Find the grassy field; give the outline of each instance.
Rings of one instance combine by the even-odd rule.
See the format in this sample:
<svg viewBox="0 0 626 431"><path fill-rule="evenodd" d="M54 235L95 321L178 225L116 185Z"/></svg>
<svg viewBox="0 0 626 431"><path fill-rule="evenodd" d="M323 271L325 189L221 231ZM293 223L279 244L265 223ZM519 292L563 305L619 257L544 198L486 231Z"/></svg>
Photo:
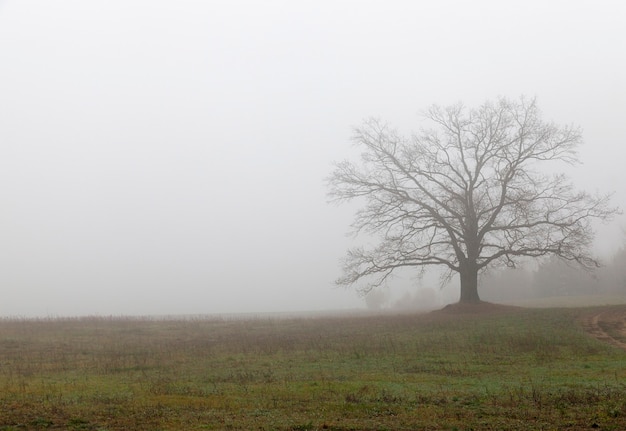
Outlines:
<svg viewBox="0 0 626 431"><path fill-rule="evenodd" d="M442 312L416 315L231 320L209 319L182 320L108 319L104 318L0 321L0 430L200 430L223 429L269 430L433 430L505 429L518 430L556 429L625 429L626 425L626 353L589 337L583 330L579 318L593 309L529 309L502 313L453 315Z"/></svg>

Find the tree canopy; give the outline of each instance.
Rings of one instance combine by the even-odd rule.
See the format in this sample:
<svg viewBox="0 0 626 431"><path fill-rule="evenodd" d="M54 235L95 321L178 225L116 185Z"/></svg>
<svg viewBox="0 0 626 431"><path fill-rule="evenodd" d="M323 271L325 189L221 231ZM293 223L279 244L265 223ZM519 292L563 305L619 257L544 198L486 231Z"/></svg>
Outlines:
<svg viewBox="0 0 626 431"><path fill-rule="evenodd" d="M461 285L460 302L476 302L480 300L478 293L478 273L493 264L514 267L521 257L540 258L551 254L590 268L599 264L589 251L593 237L592 220L609 220L618 210L610 206L609 195L595 195L576 190L565 175L548 173L554 162L578 163L576 148L583 140L579 127L557 125L544 121L534 99L512 100L501 98L470 109L461 104L445 107L434 105L423 113L432 126L407 138L383 122L372 118L354 130L353 140L362 151L360 162L344 161L337 164L328 181L330 198L339 202L361 199L364 204L356 214L353 225L355 232L366 232L378 238L378 245L372 248L359 247L349 250L343 266L343 276L336 281L343 286L365 281L359 288L366 292L383 284L398 268L441 266L451 275L459 272Z"/></svg>

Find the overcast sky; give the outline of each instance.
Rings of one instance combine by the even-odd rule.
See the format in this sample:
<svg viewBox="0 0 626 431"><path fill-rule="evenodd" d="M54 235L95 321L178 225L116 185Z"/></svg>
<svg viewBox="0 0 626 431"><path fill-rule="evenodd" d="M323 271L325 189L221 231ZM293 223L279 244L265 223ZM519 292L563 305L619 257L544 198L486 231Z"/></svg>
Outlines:
<svg viewBox="0 0 626 431"><path fill-rule="evenodd" d="M615 191L615 203L626 208L626 1L400 1L74 0L0 0L0 316L161 314L314 310L362 307L364 302L352 291L333 287L341 258L353 240L345 236L355 208L328 205L324 181L335 161L351 156L350 129L369 116L380 117L407 133L423 126L418 112L430 105L463 102L471 107L498 96L536 96L546 119L582 126L586 143L580 151L584 164L576 169L576 183L590 190ZM623 244L623 217L598 236L598 250L609 252Z"/></svg>

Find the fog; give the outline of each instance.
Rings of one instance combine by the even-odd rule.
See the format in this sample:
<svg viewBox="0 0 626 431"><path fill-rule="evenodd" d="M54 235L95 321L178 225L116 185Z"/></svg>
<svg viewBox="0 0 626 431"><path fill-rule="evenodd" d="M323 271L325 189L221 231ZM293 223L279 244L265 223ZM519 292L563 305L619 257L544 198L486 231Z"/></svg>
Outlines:
<svg viewBox="0 0 626 431"><path fill-rule="evenodd" d="M546 119L582 126L586 143L579 151L584 164L568 170L577 185L591 191L615 192L614 204L625 207L626 103L626 2L606 1L292 1L0 0L0 255L0 316L20 316L200 314L364 308L366 303L353 291L334 287L341 258L355 239L346 236L355 207L328 205L325 182L334 162L352 156L351 129L368 116L380 117L407 133L423 126L418 112L433 103L475 105L496 97L536 96ZM596 251L608 256L624 244L624 218L599 229ZM426 279L421 283L444 301L459 294L451 287L441 292ZM399 296L415 280L396 279Z"/></svg>

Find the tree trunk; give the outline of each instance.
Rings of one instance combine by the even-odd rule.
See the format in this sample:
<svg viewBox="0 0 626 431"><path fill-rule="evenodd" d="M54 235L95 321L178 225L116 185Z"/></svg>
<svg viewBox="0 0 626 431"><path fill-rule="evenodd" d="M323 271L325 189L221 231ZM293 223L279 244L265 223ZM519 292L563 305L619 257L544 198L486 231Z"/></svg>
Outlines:
<svg viewBox="0 0 626 431"><path fill-rule="evenodd" d="M478 270L474 265L468 264L470 265L462 265L460 272L460 303L474 303L481 302L478 293Z"/></svg>

